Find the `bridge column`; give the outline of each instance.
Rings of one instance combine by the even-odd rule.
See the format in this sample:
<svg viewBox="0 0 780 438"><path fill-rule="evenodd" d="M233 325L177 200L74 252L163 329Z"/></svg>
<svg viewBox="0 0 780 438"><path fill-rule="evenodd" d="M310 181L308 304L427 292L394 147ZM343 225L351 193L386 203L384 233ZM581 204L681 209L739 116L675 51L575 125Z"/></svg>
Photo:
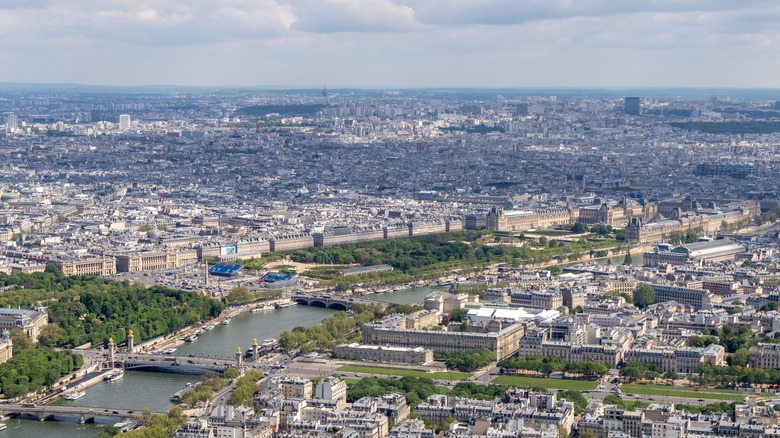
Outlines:
<svg viewBox="0 0 780 438"><path fill-rule="evenodd" d="M127 341L127 353L134 353L134 339L133 330L128 330Z"/></svg>
<svg viewBox="0 0 780 438"><path fill-rule="evenodd" d="M239 369L242 365L242 355L241 351L240 346L237 346L236 349L236 364Z"/></svg>
<svg viewBox="0 0 780 438"><path fill-rule="evenodd" d="M108 349L109 347L108 363L109 361L109 368L113 369L115 366L115 345L113 339L114 338L109 338Z"/></svg>
<svg viewBox="0 0 780 438"><path fill-rule="evenodd" d="M83 413L81 413L79 419L79 424L84 424L86 423L86 419Z"/></svg>
<svg viewBox="0 0 780 438"><path fill-rule="evenodd" d="M252 353L253 362L257 362L258 358L258 344L256 338L253 338L252 345L253 350Z"/></svg>

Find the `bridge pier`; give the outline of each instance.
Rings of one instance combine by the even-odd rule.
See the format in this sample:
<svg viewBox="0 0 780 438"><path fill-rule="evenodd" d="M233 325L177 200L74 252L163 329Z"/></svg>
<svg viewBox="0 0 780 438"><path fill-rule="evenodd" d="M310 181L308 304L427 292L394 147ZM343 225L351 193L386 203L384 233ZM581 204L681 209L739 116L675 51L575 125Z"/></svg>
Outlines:
<svg viewBox="0 0 780 438"><path fill-rule="evenodd" d="M79 419L79 424L84 424L86 423L86 419L84 415L85 414L80 414Z"/></svg>

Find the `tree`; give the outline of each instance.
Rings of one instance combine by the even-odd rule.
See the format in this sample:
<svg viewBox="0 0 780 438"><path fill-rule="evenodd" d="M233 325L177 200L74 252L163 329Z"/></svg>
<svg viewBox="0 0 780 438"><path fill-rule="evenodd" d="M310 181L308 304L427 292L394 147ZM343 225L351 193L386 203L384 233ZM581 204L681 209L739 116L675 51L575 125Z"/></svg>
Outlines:
<svg viewBox="0 0 780 438"><path fill-rule="evenodd" d="M462 309L455 309L452 314L452 316L451 320L454 322L462 322L466 315L466 311Z"/></svg>
<svg viewBox="0 0 780 438"><path fill-rule="evenodd" d="M550 272L552 276L556 276L560 275L562 271L561 271L560 267L553 265L546 268Z"/></svg>
<svg viewBox="0 0 780 438"><path fill-rule="evenodd" d="M10 331L10 337L13 344L14 353L17 353L23 350L26 350L34 348L33 342L21 329L17 328L12 328Z"/></svg>
<svg viewBox="0 0 780 438"><path fill-rule="evenodd" d="M644 308L654 303L656 298L654 289L649 284L641 283L635 288L634 294L634 303L640 308Z"/></svg>
<svg viewBox="0 0 780 438"><path fill-rule="evenodd" d="M224 372L223 376L228 379L233 379L239 377L239 372L234 368L229 368Z"/></svg>
<svg viewBox="0 0 780 438"><path fill-rule="evenodd" d="M728 358L729 366L747 366L749 361L749 354L748 349L744 348L740 348Z"/></svg>
<svg viewBox="0 0 780 438"><path fill-rule="evenodd" d="M771 301L761 307L759 311L774 311L778 310L778 303L773 301Z"/></svg>
<svg viewBox="0 0 780 438"><path fill-rule="evenodd" d="M38 341L42 346L53 347L61 345L65 340L67 335L64 329L58 325L54 324L48 324L42 328L40 333L38 337Z"/></svg>
<svg viewBox="0 0 780 438"><path fill-rule="evenodd" d="M665 373L663 377L666 379L676 380L679 379L679 375L675 372L673 371L669 371Z"/></svg>
<svg viewBox="0 0 780 438"><path fill-rule="evenodd" d="M576 234L581 234L587 232L588 232L588 228L587 224L581 222L577 222L571 226L571 231Z"/></svg>
<svg viewBox="0 0 780 438"><path fill-rule="evenodd" d="M566 400L573 403L575 406L575 414L578 415L586 408L588 403L587 399L583 396L581 392L570 390L558 392L558 397Z"/></svg>
<svg viewBox="0 0 780 438"><path fill-rule="evenodd" d="M630 251L628 251L625 255L623 262L624 263L622 264L627 266L632 264L632 257Z"/></svg>

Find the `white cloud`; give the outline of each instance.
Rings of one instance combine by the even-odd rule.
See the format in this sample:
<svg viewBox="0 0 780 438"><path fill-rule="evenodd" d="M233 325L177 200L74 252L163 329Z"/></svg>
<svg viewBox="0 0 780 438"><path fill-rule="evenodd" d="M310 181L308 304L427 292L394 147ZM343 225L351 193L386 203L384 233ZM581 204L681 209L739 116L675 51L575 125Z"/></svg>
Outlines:
<svg viewBox="0 0 780 438"><path fill-rule="evenodd" d="M638 85L780 86L780 78L767 72L780 64L780 4L773 0L498 0L0 0L0 58L13 67L0 69L0 81L226 84L331 85L453 86Z"/></svg>

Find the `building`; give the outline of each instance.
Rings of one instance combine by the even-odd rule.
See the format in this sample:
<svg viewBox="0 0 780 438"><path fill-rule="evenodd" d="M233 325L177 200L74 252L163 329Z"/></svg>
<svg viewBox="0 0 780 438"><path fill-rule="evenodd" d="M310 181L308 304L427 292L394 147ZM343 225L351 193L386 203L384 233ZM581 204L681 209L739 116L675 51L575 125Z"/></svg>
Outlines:
<svg viewBox="0 0 780 438"><path fill-rule="evenodd" d="M129 130L131 123L131 119L130 115L126 114L123 114L119 115L119 130L121 131L125 131Z"/></svg>
<svg viewBox="0 0 780 438"><path fill-rule="evenodd" d="M681 245L676 247L666 244L661 244L655 247L653 251L644 253L644 266L649 267L656 267L662 264L681 265L692 263L708 263L735 260L737 255L745 251L744 247L728 239L719 239L717 240L710 240Z"/></svg>
<svg viewBox="0 0 780 438"><path fill-rule="evenodd" d="M0 308L0 329L8 329L17 328L22 330L33 342L37 342L37 339L43 327L48 324L48 316L46 312L41 309L37 310L12 309L8 308Z"/></svg>
<svg viewBox="0 0 780 438"><path fill-rule="evenodd" d="M754 368L775 369L780 369L780 344L762 343L758 343L757 345L750 348L749 351L749 358L750 366Z"/></svg>
<svg viewBox="0 0 780 438"><path fill-rule="evenodd" d="M711 309L712 307L711 293L705 289L699 289L687 287L662 284L650 284L655 293L655 303L661 303L669 301L674 301L681 304L692 307L696 310Z"/></svg>
<svg viewBox="0 0 780 438"><path fill-rule="evenodd" d="M187 249L183 249L178 251L174 250L168 251L137 251L115 255L117 272L139 272L162 269L170 269L197 262L197 255L195 250Z"/></svg>
<svg viewBox="0 0 780 438"><path fill-rule="evenodd" d="M67 276L78 275L105 276L116 274L116 259L112 256L104 256L102 257L97 257L74 260L58 260L53 263Z"/></svg>
<svg viewBox="0 0 780 438"><path fill-rule="evenodd" d="M15 133L18 129L18 116L13 113L5 113L5 119L6 131L10 133Z"/></svg>
<svg viewBox="0 0 780 438"><path fill-rule="evenodd" d="M411 348L375 345L363 345L356 343L350 344L340 344L334 348L334 353L340 357L358 360L381 362L413 364L420 365L432 362L434 357L433 350L420 347Z"/></svg>
<svg viewBox="0 0 780 438"><path fill-rule="evenodd" d="M332 376L328 376L317 383L314 396L314 402L318 404L324 404L339 410L346 404L347 398L347 384L342 380Z"/></svg>
<svg viewBox="0 0 780 438"><path fill-rule="evenodd" d="M687 347L675 349L671 348L632 348L627 351L624 358L625 362L640 362L648 364L654 364L662 374L671 371L678 373L687 374L695 373L698 367L702 363L707 363L714 366L726 366L726 353L724 347L719 345L714 344L703 348L691 347Z"/></svg>
<svg viewBox="0 0 780 438"><path fill-rule="evenodd" d="M12 358L13 354L13 344L10 338L4 338L0 339L0 364L1 364Z"/></svg>
<svg viewBox="0 0 780 438"><path fill-rule="evenodd" d="M312 382L308 379L299 377L285 376L273 377L270 383L276 385L281 393L284 399L310 399L312 396Z"/></svg>
<svg viewBox="0 0 780 438"><path fill-rule="evenodd" d="M639 97L624 97L624 113L627 115L637 115L635 116L641 115L641 101Z"/></svg>
<svg viewBox="0 0 780 438"><path fill-rule="evenodd" d="M270 245L270 251L273 252L288 250L303 249L315 246L314 245L314 241L312 235L303 233L305 234L289 234L272 237L269 241Z"/></svg>
<svg viewBox="0 0 780 438"><path fill-rule="evenodd" d="M579 210L575 208L559 208L536 211L512 210L505 211L503 207L499 206L493 206L486 218L486 229L493 231L525 231L531 229L544 228L548 228L561 225L570 225L575 223L579 217Z"/></svg>
<svg viewBox="0 0 780 438"><path fill-rule="evenodd" d="M377 345L388 345L413 348L420 347L433 350L435 352L455 353L477 349L486 349L494 353L497 360L502 360L518 351L520 338L524 332L524 326L520 324L513 324L497 332L474 333L470 332L456 332L429 330L402 329L393 327L383 326L380 320L363 326L363 343Z"/></svg>

